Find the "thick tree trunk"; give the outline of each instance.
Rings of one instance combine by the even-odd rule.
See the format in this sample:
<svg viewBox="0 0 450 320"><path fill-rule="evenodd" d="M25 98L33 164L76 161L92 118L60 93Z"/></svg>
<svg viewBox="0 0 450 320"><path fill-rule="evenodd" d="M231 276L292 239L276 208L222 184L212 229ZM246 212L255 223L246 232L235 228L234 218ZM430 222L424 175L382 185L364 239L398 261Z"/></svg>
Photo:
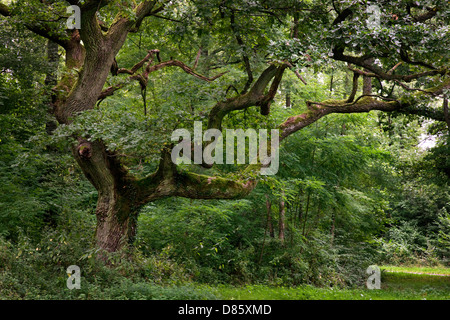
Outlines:
<svg viewBox="0 0 450 320"><path fill-rule="evenodd" d="M128 31L127 26L130 22L124 21L122 26L119 22L115 25L116 29L107 36L103 35L97 22L96 8L85 8L82 17L82 29L73 32L70 40L65 44L66 56L66 68L71 69L78 69L77 77L70 73L64 75L58 85L58 90L65 93L58 97L55 106L55 116L59 123L67 125L78 112L92 109L97 101L118 51L125 40ZM101 141L88 141L78 137L78 142L72 148L73 155L87 178L98 191L98 201L96 211L97 220L96 241L97 247L109 252L117 251L133 237L136 231L136 216L138 209L134 185L127 172L122 166L116 154L109 152ZM83 39L84 46L80 45Z"/></svg>
<svg viewBox="0 0 450 320"><path fill-rule="evenodd" d="M136 232L136 218L138 210L136 197L137 193L133 185L131 180L127 177L127 173L120 163L115 154L107 151L103 143L100 141L91 142L80 139L78 144L73 147L73 153L78 163L86 176L98 191L98 199L96 211L97 220L96 243L98 248L111 252L117 251L127 243L133 239Z"/></svg>
<svg viewBox="0 0 450 320"><path fill-rule="evenodd" d="M134 240L136 232L136 228L137 212L132 210L129 205L124 205L127 201L120 196L117 196L117 191L114 191L112 195L103 195L99 197L96 212L97 217L96 242L97 247L109 252L114 252L122 248Z"/></svg>

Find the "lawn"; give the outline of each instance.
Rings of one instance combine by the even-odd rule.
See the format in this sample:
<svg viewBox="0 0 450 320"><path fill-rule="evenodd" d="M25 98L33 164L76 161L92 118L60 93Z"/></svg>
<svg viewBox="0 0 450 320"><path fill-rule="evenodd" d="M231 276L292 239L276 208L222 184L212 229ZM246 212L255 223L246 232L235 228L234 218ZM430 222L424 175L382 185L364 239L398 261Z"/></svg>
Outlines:
<svg viewBox="0 0 450 320"><path fill-rule="evenodd" d="M381 289L377 290L370 290L364 287L353 289L321 288L310 286L286 287L273 287L262 285L251 285L239 287L223 286L214 288L215 294L225 300L450 300L450 268L442 268L396 267L387 266L381 268L382 272L381 283ZM424 273L443 274L448 276L429 275Z"/></svg>
<svg viewBox="0 0 450 320"><path fill-rule="evenodd" d="M392 266L386 265L388 266L382 266L381 269L387 271L396 272L415 273L430 274L434 274L445 275L450 276L450 268L440 267L424 267L410 266L406 267L400 266Z"/></svg>

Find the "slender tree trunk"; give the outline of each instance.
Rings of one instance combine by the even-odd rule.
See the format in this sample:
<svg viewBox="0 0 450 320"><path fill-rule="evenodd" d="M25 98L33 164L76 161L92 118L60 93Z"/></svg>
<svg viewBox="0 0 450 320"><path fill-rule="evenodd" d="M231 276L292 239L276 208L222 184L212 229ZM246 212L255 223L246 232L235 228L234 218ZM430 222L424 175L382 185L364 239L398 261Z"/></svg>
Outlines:
<svg viewBox="0 0 450 320"><path fill-rule="evenodd" d="M370 95L372 92L372 82L371 77L368 77L364 76L363 79L363 94L366 95Z"/></svg>
<svg viewBox="0 0 450 320"><path fill-rule="evenodd" d="M57 84L57 74L59 58L58 53L58 44L50 40L47 40L47 57L49 64L50 71L46 74L45 82L44 80L45 85L54 86Z"/></svg>
<svg viewBox="0 0 450 320"><path fill-rule="evenodd" d="M335 234L335 210L333 210L332 217L332 223L330 232L331 234L331 245L333 245Z"/></svg>
<svg viewBox="0 0 450 320"><path fill-rule="evenodd" d="M333 70L330 78L329 96L331 97L331 96L333 92L334 76Z"/></svg>
<svg viewBox="0 0 450 320"><path fill-rule="evenodd" d="M346 99L347 97L347 93L349 90L349 77L348 72L345 72L344 83L344 88L343 92L342 99Z"/></svg>
<svg viewBox="0 0 450 320"><path fill-rule="evenodd" d="M49 64L50 69L46 76L45 81L45 85L52 88L57 85L57 75L59 58L58 53L58 44L50 40L47 40L47 57ZM56 120L53 119L46 122L46 131L50 136L57 127ZM51 115L54 111L54 103L57 96L52 92L49 97L49 106L48 110Z"/></svg>
<svg viewBox="0 0 450 320"><path fill-rule="evenodd" d="M298 207L297 212L297 220L298 220L297 224L300 229L302 219L303 211L303 201L302 203L303 196L303 192L301 188L300 188L298 193L297 196Z"/></svg>
<svg viewBox="0 0 450 320"><path fill-rule="evenodd" d="M289 91L286 94L286 102L285 107L287 108L291 108L291 95Z"/></svg>
<svg viewBox="0 0 450 320"><path fill-rule="evenodd" d="M267 212L266 225L264 235L263 242L259 259L259 263L261 263L264 249L266 240L267 231L269 230L271 236L273 237L273 228L271 220L271 204L269 199L269 195L266 194L266 214Z"/></svg>
<svg viewBox="0 0 450 320"><path fill-rule="evenodd" d="M363 95L370 95L372 92L372 79L371 77L363 76ZM374 62L373 61L373 58L372 58L367 61L370 63ZM366 69L365 69L365 71L370 71Z"/></svg>
<svg viewBox="0 0 450 320"><path fill-rule="evenodd" d="M310 201L310 193L308 190L308 193L306 207L304 218L303 226L302 235L305 236L305 231L307 220L308 213L309 209Z"/></svg>
<svg viewBox="0 0 450 320"><path fill-rule="evenodd" d="M445 119L447 126L450 132L450 117L448 107L448 98L445 96L443 100L444 120Z"/></svg>
<svg viewBox="0 0 450 320"><path fill-rule="evenodd" d="M283 243L285 239L285 207L284 194L284 190L282 193L281 201L280 199L279 220L279 238Z"/></svg>
<svg viewBox="0 0 450 320"><path fill-rule="evenodd" d="M267 218L267 223L270 237L273 238L275 237L274 233L274 229L272 221L271 207L271 203L267 194L266 196L266 200Z"/></svg>

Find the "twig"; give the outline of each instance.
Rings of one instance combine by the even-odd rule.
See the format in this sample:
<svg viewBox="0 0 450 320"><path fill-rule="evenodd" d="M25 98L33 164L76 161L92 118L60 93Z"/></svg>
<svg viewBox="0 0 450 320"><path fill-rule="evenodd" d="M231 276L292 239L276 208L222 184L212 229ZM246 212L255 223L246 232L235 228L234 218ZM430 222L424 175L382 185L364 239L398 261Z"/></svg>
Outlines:
<svg viewBox="0 0 450 320"><path fill-rule="evenodd" d="M411 88L404 84L398 80L395 80L395 83L399 84L400 86L409 91L419 91L427 94L434 95L436 94L432 92L431 92L418 88Z"/></svg>
<svg viewBox="0 0 450 320"><path fill-rule="evenodd" d="M300 74L297 70L295 70L293 66L289 61L285 61L284 63L289 67L291 71L293 71L298 78L306 85L307 85L307 83Z"/></svg>

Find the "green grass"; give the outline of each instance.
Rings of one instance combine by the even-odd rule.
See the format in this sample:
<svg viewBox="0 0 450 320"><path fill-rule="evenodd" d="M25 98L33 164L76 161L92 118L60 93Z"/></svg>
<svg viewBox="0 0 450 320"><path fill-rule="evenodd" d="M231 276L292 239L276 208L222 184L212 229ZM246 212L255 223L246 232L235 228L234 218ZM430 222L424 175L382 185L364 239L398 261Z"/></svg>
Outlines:
<svg viewBox="0 0 450 320"><path fill-rule="evenodd" d="M370 290L364 287L356 289L319 288L312 286L284 287L273 287L262 285L257 285L238 287L224 286L213 288L214 293L221 299L228 300L450 300L450 270L443 268L426 268L426 269L402 267L391 269L391 267L382 267L381 290ZM424 270L430 273L436 273L449 274L449 276L440 276L420 274L406 273L407 272L424 272ZM386 272L383 270L396 271L394 272Z"/></svg>
<svg viewBox="0 0 450 320"><path fill-rule="evenodd" d="M395 272L399 272L410 273L414 272L419 273L440 274L446 275L450 276L450 268L442 267L422 267L410 266L406 267L402 266L391 266L388 265L379 267L383 270Z"/></svg>

